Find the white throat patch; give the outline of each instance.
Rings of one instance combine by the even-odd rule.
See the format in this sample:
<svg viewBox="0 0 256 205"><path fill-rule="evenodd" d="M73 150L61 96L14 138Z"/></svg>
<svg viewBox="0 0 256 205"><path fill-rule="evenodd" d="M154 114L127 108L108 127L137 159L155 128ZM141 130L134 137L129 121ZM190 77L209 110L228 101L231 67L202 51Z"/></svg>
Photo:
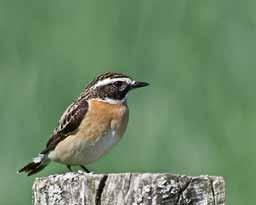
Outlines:
<svg viewBox="0 0 256 205"><path fill-rule="evenodd" d="M103 99L97 98L98 101L107 102L105 103L114 104L122 104L126 102L127 100L127 96L125 96L122 100L118 100L109 98L105 98Z"/></svg>

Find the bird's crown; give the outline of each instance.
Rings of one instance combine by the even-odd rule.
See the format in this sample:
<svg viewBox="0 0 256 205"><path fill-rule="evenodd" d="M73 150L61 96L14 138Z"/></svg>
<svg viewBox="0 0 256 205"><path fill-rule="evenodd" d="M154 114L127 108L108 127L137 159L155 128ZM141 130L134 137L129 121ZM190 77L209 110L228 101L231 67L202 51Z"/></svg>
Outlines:
<svg viewBox="0 0 256 205"><path fill-rule="evenodd" d="M124 81L124 80L128 81L132 81L131 77L130 77L127 75L120 73L112 72L108 72L99 75L93 80L88 84L87 88L94 88L109 84L113 84L111 83L121 80L119 81Z"/></svg>

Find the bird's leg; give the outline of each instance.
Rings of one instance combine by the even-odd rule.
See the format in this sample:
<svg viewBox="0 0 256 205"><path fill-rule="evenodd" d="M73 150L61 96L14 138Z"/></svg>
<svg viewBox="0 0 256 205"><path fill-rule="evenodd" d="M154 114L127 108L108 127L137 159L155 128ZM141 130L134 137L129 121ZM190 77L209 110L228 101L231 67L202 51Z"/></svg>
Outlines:
<svg viewBox="0 0 256 205"><path fill-rule="evenodd" d="M90 173L90 172L85 166L81 165L80 166L86 173Z"/></svg>
<svg viewBox="0 0 256 205"><path fill-rule="evenodd" d="M72 172L71 165L66 165L66 167L70 170L68 171Z"/></svg>

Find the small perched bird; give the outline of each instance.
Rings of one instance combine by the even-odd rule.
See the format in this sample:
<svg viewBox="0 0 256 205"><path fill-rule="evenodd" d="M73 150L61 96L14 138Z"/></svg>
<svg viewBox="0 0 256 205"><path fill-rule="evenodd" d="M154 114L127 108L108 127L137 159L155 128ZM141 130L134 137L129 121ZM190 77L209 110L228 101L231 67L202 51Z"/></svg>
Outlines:
<svg viewBox="0 0 256 205"><path fill-rule="evenodd" d="M29 176L38 172L47 166L50 161L52 160L66 165L70 171L72 165L78 165L87 172L90 172L84 165L90 164L98 159L103 155L110 150L112 146L120 140L125 131L127 126L129 113L127 103L127 93L131 90L149 85L148 83L136 81L124 74L109 72L98 76L88 84L77 99L70 105L68 107L61 117L58 124L50 138L44 150L39 153L33 160L18 171L19 173L24 172Z"/></svg>

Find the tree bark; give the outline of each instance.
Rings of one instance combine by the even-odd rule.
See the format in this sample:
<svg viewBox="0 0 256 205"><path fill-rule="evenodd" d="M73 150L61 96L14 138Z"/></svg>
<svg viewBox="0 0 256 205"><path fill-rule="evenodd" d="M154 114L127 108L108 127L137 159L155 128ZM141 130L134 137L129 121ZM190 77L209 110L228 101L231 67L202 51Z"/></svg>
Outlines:
<svg viewBox="0 0 256 205"><path fill-rule="evenodd" d="M131 173L109 174L87 174L83 172L73 173L72 172L59 175L54 175L43 178L37 178L33 185L33 204L36 205L106 205L184 205L225 205L225 183L223 177L205 176L192 177L188 176L182 176L166 173Z"/></svg>

